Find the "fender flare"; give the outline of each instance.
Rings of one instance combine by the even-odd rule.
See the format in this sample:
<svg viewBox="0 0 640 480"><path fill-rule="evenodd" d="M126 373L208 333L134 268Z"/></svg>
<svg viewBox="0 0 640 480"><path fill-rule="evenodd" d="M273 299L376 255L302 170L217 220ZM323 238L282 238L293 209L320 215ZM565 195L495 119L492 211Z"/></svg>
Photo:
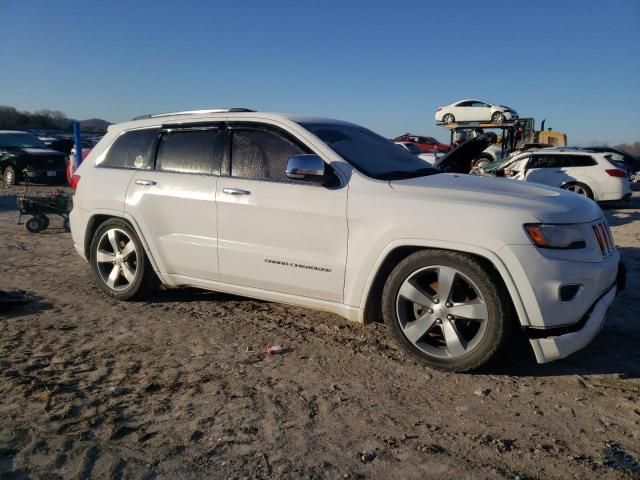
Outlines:
<svg viewBox="0 0 640 480"><path fill-rule="evenodd" d="M168 283L165 277L159 268L158 263L154 257L150 248L135 219L130 215L123 211L109 210L104 210L100 209L91 211L87 223L88 225L97 216L104 216L121 219L127 221L135 231L142 244L146 254L155 272L161 279L164 284ZM85 241L90 243L91 239L85 237ZM85 235L86 236L88 233L88 229Z"/></svg>
<svg viewBox="0 0 640 480"><path fill-rule="evenodd" d="M529 326L530 322L523 302L516 284L507 267L498 255L494 252L481 246L455 242L409 238L405 239L398 239L388 244L379 254L368 275L360 300L359 308L364 311L371 288L379 270L390 253L398 248L409 247L427 248L445 250L469 254L480 257L489 262L495 269L500 276L506 287L509 293L520 322L522 326Z"/></svg>

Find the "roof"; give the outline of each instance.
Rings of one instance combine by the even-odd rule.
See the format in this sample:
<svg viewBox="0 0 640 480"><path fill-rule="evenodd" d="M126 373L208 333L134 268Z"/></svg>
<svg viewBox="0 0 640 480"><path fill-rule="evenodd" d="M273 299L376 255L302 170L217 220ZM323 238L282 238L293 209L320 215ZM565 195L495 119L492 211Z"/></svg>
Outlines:
<svg viewBox="0 0 640 480"><path fill-rule="evenodd" d="M152 127L170 123L175 123L199 121L203 122L212 121L238 120L253 121L262 121L269 120L284 123L292 122L299 123L303 122L312 123L325 123L347 125L353 125L352 123L335 119L305 115L273 112L259 112L247 109L208 109L202 110L186 111L147 115L136 117L130 121L117 124L113 124L108 127L109 131L117 131L138 128Z"/></svg>
<svg viewBox="0 0 640 480"><path fill-rule="evenodd" d="M29 134L29 132L17 130L0 130L0 134L14 133Z"/></svg>

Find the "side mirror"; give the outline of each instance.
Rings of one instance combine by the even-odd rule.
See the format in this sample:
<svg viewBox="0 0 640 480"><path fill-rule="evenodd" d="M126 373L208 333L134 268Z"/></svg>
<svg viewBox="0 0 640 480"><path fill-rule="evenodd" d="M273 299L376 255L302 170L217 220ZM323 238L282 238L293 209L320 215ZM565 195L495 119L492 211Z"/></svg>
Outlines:
<svg viewBox="0 0 640 480"><path fill-rule="evenodd" d="M294 180L306 181L312 183L321 184L326 181L325 174L325 166L323 160L317 155L311 154L292 155L288 160L286 171L287 178Z"/></svg>

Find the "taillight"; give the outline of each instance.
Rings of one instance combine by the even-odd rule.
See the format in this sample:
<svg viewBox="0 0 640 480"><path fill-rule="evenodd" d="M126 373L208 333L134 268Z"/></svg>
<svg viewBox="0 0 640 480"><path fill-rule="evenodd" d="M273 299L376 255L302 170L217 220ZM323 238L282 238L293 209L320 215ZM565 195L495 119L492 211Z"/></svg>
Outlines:
<svg viewBox="0 0 640 480"><path fill-rule="evenodd" d="M70 187L75 189L77 186L79 182L81 177L78 175L74 174L71 179L70 183Z"/></svg>
<svg viewBox="0 0 640 480"><path fill-rule="evenodd" d="M624 170L618 169L607 169L606 172L609 176L616 177L625 177L628 175L627 174Z"/></svg>

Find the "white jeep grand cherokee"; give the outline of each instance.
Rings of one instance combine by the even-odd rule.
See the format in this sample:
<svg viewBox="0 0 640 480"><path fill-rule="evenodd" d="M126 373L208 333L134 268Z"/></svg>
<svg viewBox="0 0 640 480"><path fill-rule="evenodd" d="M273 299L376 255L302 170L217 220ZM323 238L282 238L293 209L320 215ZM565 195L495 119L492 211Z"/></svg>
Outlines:
<svg viewBox="0 0 640 480"><path fill-rule="evenodd" d="M569 192L511 180L442 173L380 136L358 125L334 120L232 109L151 115L112 127L81 165L75 178L77 185L70 221L75 249L89 262L98 285L110 296L124 300L141 297L159 285L192 286L328 311L362 324L382 317L399 344L430 366L451 371L467 371L485 364L507 345L514 325L525 331L539 363L559 359L587 345L599 331L623 277L619 257L602 211L593 201Z"/></svg>

